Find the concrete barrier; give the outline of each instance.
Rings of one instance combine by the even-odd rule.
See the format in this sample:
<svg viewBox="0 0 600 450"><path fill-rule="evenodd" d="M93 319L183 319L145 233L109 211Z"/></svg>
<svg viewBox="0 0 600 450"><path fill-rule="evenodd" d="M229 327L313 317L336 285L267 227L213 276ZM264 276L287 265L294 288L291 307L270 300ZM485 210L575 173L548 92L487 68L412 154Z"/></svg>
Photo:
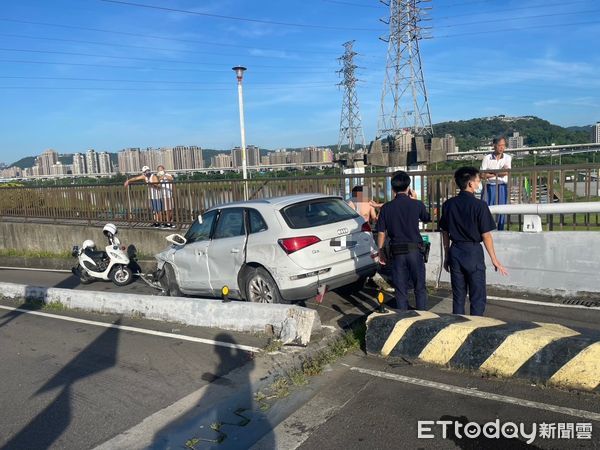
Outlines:
<svg viewBox="0 0 600 450"><path fill-rule="evenodd" d="M557 231L537 233L524 233L511 231L493 232L496 251L500 260L510 273L507 278L495 272L486 253L486 267L487 285L496 288L537 294L596 298L600 290L597 275L600 271L600 259L588 249L600 247L600 233L593 231ZM64 225L37 223L0 222L0 250L13 250L17 253L27 251L31 252L68 253L74 244L79 245L86 239L93 239L98 244L105 242L101 227L78 225ZM119 237L125 245L134 244L142 257L152 258L154 254L165 249L168 245L164 237L176 231L120 226ZM432 246L426 270L427 281L434 284L439 280L444 283L450 283L449 274L442 269L442 250L440 233L428 233ZM38 265L30 258L28 264Z"/></svg>
<svg viewBox="0 0 600 450"><path fill-rule="evenodd" d="M39 287L0 282L0 295L6 298L39 301L46 303L59 303L69 308L102 313L121 314L129 316L158 320L176 322L188 325L246 332L271 332L285 344L307 345L313 333L321 330L320 318L315 310L291 305L254 303L233 301L225 302L215 299L207 299L111 293Z"/></svg>
<svg viewBox="0 0 600 450"><path fill-rule="evenodd" d="M399 357L419 360L426 363L455 368L476 370L489 375L504 377L519 377L556 386L591 391L600 389L600 334L591 330L573 329L557 324L530 322L505 322L493 318L432 313L428 311L408 311L404 312L372 313L367 320L366 349L369 354L387 357Z"/></svg>

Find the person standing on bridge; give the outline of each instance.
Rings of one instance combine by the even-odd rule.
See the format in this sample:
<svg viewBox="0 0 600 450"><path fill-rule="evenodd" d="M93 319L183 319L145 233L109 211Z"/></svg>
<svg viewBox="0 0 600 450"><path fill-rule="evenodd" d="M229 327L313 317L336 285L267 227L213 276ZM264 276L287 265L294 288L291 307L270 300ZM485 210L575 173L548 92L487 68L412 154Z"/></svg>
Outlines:
<svg viewBox="0 0 600 450"><path fill-rule="evenodd" d="M439 222L442 233L442 238L444 250L444 269L450 273L453 299L453 314L465 314L465 304L467 291L469 295L470 307L470 314L480 316L484 314L486 303L486 283L485 262L481 242L483 242L495 269L503 275L509 274L496 257L491 231L496 228L495 222L487 204L475 197L475 193L479 188L481 182L478 169L471 167L461 167L454 174L455 181L460 189L460 194L445 201L442 207L442 215Z"/></svg>
<svg viewBox="0 0 600 450"><path fill-rule="evenodd" d="M416 193L409 188L411 180L408 174L403 171L396 171L392 177L391 186L396 195L395 199L383 205L377 223L377 241L379 249L380 264L384 265L388 263L385 259L384 243L387 234L390 240L393 259L392 276L395 287L395 294L396 308L402 310L409 310L408 291L411 280L414 290L417 310L425 310L427 303L427 292L425 284L426 274L422 239L419 227L419 221L426 223L430 222L431 218L424 204L416 198Z"/></svg>
<svg viewBox="0 0 600 450"><path fill-rule="evenodd" d="M506 145L506 139L503 135L493 139L494 152L484 156L481 166L482 176L487 182L485 192L482 192L482 199L485 199L489 205L502 205L507 204L508 192L507 186L508 180L508 173L507 169L511 169L512 159L510 155L504 153ZM497 230L504 230L506 215L499 215ZM495 173L486 172L486 170L502 170Z"/></svg>
<svg viewBox="0 0 600 450"><path fill-rule="evenodd" d="M162 198L163 215L162 219L164 220L162 226L168 228L173 228L173 201L174 177L166 172L165 168L162 164L157 167L157 175L161 190Z"/></svg>
<svg viewBox="0 0 600 450"><path fill-rule="evenodd" d="M142 169L142 174L128 179L124 182L124 186L128 187L130 183L138 181L144 181L148 186L149 192L149 199L154 221L152 225L154 227L159 227L162 220L163 211L161 190L158 177L152 173L150 167L144 165Z"/></svg>

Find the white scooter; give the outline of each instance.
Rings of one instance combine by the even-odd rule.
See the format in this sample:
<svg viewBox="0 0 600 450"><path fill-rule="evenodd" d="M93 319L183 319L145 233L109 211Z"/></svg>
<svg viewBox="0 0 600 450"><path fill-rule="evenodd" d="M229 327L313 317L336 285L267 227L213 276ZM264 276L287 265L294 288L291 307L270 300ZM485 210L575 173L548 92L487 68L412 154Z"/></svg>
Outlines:
<svg viewBox="0 0 600 450"><path fill-rule="evenodd" d="M125 247L120 245L120 242L116 235L118 231L115 225L109 223L104 226L103 233L107 238L108 242L105 251L97 251L95 244L92 240L88 240L84 241L81 248L74 246L72 252L72 256L78 258L78 264L72 270L73 274L79 278L82 284L88 284L96 280L109 280L118 286L124 286L130 283L133 278L133 272L129 266L131 261L130 257L131 249L128 253Z"/></svg>

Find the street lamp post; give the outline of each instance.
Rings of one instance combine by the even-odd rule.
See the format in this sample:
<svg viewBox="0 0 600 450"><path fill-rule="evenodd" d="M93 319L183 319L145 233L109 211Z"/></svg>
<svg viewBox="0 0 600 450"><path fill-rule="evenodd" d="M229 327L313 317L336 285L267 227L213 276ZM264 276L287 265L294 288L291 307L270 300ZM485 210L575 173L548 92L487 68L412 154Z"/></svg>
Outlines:
<svg viewBox="0 0 600 450"><path fill-rule="evenodd" d="M237 77L239 109L240 122L241 144L242 162L242 166L244 185L244 200L248 200L247 171L246 147L245 138L244 112L243 107L243 99L242 82L244 71L247 70L245 67L237 66L232 68L235 72Z"/></svg>

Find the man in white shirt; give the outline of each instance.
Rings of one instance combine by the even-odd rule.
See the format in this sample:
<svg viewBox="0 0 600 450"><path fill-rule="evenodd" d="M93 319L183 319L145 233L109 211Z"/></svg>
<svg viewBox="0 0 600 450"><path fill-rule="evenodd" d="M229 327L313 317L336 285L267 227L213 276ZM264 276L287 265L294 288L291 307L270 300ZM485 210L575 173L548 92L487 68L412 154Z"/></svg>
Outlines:
<svg viewBox="0 0 600 450"><path fill-rule="evenodd" d="M503 135L493 139L494 153L484 156L481 166L481 177L487 181L485 190L482 194L482 198L490 205L507 204L508 192L507 188L508 178L508 171L503 171L503 169L511 169L512 159L510 155L504 153L506 146L506 139ZM505 215L498 215L497 230L503 230L505 222ZM493 173L487 172L485 170L500 170L500 172Z"/></svg>

